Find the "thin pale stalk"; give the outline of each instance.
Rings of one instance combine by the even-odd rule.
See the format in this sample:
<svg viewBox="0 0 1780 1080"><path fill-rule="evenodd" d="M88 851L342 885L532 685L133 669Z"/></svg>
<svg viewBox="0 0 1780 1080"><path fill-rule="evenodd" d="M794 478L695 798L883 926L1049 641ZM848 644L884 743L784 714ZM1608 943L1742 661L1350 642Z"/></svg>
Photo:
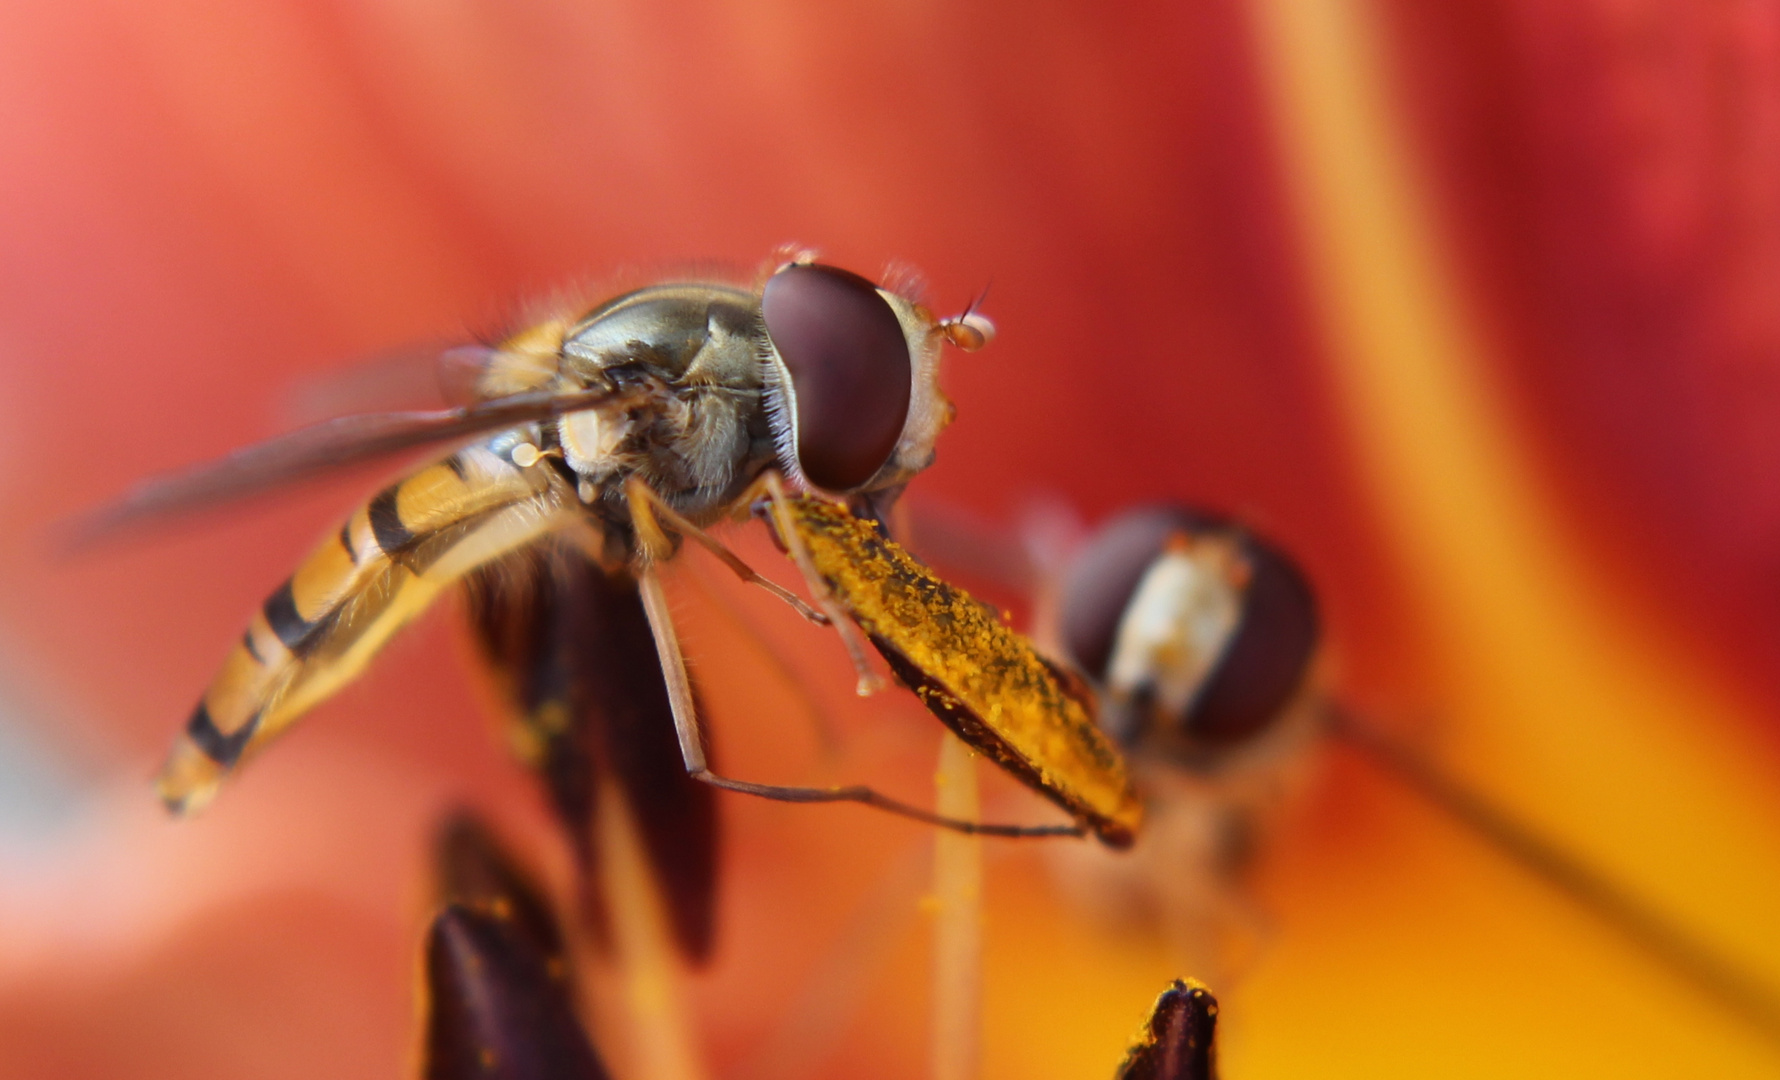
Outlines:
<svg viewBox="0 0 1780 1080"><path fill-rule="evenodd" d="M980 1072L982 965L982 841L978 836L942 831L935 836L934 890L934 1007L933 1080L976 1080ZM974 821L980 816L975 752L948 730L942 737L936 781L936 813L948 817Z"/></svg>
<svg viewBox="0 0 1780 1080"><path fill-rule="evenodd" d="M704 1080L705 1073L693 1043L692 1026L682 999L682 973L667 918L666 908L645 856L634 819L616 784L601 784L598 820L601 882L611 921L612 958L622 994L628 1068L623 1071L639 1080Z"/></svg>

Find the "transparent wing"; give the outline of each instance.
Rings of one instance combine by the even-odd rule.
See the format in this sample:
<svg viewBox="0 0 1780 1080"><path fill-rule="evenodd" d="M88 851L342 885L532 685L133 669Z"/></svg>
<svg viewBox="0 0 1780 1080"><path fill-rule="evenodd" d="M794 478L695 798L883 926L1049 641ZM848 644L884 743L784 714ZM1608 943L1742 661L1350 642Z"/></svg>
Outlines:
<svg viewBox="0 0 1780 1080"><path fill-rule="evenodd" d="M416 342L371 354L332 368L296 374L280 391L277 415L282 427L295 428L350 414L443 408L469 405L493 395L476 393L482 374L504 353L495 347L451 341Z"/></svg>
<svg viewBox="0 0 1780 1080"><path fill-rule="evenodd" d="M146 480L112 503L71 523L66 541L77 549L166 519L426 445L452 441L618 401L639 390L598 388L564 393L540 392L521 394L449 409L360 414L326 421L236 451L219 460Z"/></svg>

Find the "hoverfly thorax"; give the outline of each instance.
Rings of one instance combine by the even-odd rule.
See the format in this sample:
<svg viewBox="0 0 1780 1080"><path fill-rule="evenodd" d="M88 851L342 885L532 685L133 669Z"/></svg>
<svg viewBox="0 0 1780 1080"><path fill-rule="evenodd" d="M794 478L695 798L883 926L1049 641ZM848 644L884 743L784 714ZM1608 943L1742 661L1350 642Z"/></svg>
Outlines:
<svg viewBox="0 0 1780 1080"><path fill-rule="evenodd" d="M770 439L758 406L758 297L744 289L712 282L660 284L616 297L591 310L566 331L560 346L561 378L581 386L655 385L661 390L646 413L589 410L565 415L556 424L564 462L597 490L618 474L638 473L656 489L684 501L697 514L703 502L722 503L735 483L746 483L771 457Z"/></svg>
<svg viewBox="0 0 1780 1080"><path fill-rule="evenodd" d="M1112 734L1128 744L1140 742L1191 759L1249 742L1273 727L1302 688L1319 637L1316 604L1306 579L1289 558L1226 519L1180 508L1154 508L1130 513L1103 530L1075 562L1063 586L1060 628L1064 645L1081 669L1102 685L1107 705L1102 718Z"/></svg>
<svg viewBox="0 0 1780 1080"><path fill-rule="evenodd" d="M936 383L939 354L947 340L968 348L984 345L993 329L979 316L969 316L968 335L961 320L940 321L913 299L844 270L806 260L781 265L766 281L760 303L765 345L761 357L768 415L781 468L798 483L835 494L882 492L897 488L932 461L936 439L952 417L953 408Z"/></svg>

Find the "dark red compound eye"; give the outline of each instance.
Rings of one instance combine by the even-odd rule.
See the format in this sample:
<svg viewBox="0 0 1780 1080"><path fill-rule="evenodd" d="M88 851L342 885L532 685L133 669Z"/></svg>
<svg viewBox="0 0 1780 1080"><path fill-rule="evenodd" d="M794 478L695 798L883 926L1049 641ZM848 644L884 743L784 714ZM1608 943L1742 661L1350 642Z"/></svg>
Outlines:
<svg viewBox="0 0 1780 1080"><path fill-rule="evenodd" d="M1151 507L1126 514L1101 530L1072 566L1062 591L1061 628L1064 644L1077 664L1095 680L1105 680L1120 622L1145 573L1174 534L1236 533L1250 570L1250 579L1241 599L1239 621L1221 657L1183 716L1157 718L1177 735L1205 746L1229 745L1259 733L1282 712L1301 685L1318 641L1319 623L1314 595L1300 570L1287 556L1218 516L1179 507Z"/></svg>
<svg viewBox="0 0 1780 1080"><path fill-rule="evenodd" d="M805 476L816 486L835 492L852 490L867 482L889 459L903 430L911 398L912 364L908 343L894 311L870 281L849 272L824 265L794 265L777 272L765 285L762 307L767 333L790 374L797 409L796 452Z"/></svg>

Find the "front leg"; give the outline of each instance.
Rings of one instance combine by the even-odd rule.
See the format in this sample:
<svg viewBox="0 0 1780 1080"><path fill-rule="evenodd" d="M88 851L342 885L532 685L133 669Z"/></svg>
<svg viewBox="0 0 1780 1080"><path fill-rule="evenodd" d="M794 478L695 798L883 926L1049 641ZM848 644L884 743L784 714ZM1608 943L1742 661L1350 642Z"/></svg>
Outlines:
<svg viewBox="0 0 1780 1080"><path fill-rule="evenodd" d="M828 582L818 571L801 534L795 526L781 478L776 471L767 471L757 485L765 491L776 530L793 562L797 567L820 608L834 626L858 675L856 691L859 696L869 696L885 688L887 682L871 665L862 635L836 598Z"/></svg>
<svg viewBox="0 0 1780 1080"><path fill-rule="evenodd" d="M779 801L802 803L855 802L940 827L966 833L1007 837L1084 836L1083 826L1027 826L977 823L941 816L881 794L864 785L822 788L762 784L721 777L709 770L690 682L659 575L653 563L646 563L637 573L637 582L661 663L686 772L696 779L719 788Z"/></svg>
<svg viewBox="0 0 1780 1080"><path fill-rule="evenodd" d="M662 522L710 550L744 581L762 586L814 623L834 627L858 675L857 694L868 697L886 686L885 680L871 665L863 640L814 568L802 546L802 540L780 528L781 535L790 535L790 552L816 602L815 609L794 594L761 575L726 546L673 509L640 478L632 477L626 484L627 499L644 556L658 562L670 557L672 546L662 528ZM777 473L769 470L737 500L744 506L763 496L781 517L786 496Z"/></svg>
<svg viewBox="0 0 1780 1080"><path fill-rule="evenodd" d="M640 478L632 477L625 486L633 523L637 530L641 547L652 560L663 561L671 554L671 545L661 526L662 522L675 531L694 540L719 559L744 582L760 586L791 607L806 619L819 625L832 625L832 618L813 608L795 594L757 572L723 543L679 513Z"/></svg>

